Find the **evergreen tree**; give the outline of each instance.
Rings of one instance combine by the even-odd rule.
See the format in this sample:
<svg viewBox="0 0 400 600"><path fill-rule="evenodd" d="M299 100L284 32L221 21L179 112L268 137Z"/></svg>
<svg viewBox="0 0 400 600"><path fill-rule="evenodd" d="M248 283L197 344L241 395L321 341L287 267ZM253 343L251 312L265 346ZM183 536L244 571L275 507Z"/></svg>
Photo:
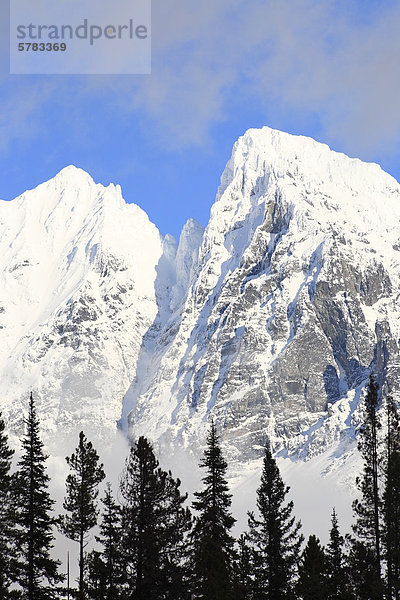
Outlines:
<svg viewBox="0 0 400 600"><path fill-rule="evenodd" d="M234 565L234 590L233 597L237 600L251 600L252 596L253 583L252 580L252 555L251 550L246 537L243 533L238 540L238 549L236 553L236 559Z"/></svg>
<svg viewBox="0 0 400 600"><path fill-rule="evenodd" d="M192 518L189 508L183 506L187 499L187 494L182 495L180 491L180 479L174 479L170 471L166 474L160 473L164 483L164 499L160 508L160 518L162 525L162 533L163 545L161 555L161 562L162 566L161 573L162 577L160 586L162 591L161 598L171 600L187 600L191 599L189 588L192 581L192 570L188 545L192 524Z"/></svg>
<svg viewBox="0 0 400 600"><path fill-rule="evenodd" d="M232 582L233 578L232 567L234 551L234 539L229 532L236 521L230 513L231 496L228 492L228 485L225 477L227 466L221 451L215 425L212 423L207 439L207 446L200 467L206 469L206 474L203 478L204 490L195 493L196 501L193 502L193 507L198 514L196 518L193 530L194 550L195 584L194 597L204 600L227 600L232 597Z"/></svg>
<svg viewBox="0 0 400 600"><path fill-rule="evenodd" d="M356 519L353 530L356 537L354 550L351 554L353 565L353 574L360 573L368 574L370 581L370 593L362 600L378 600L382 599L383 589L381 578L381 540L380 517L381 502L379 487L379 471L378 432L381 426L378 414L378 387L372 374L369 380L364 406L364 420L359 433L358 448L363 459L364 464L362 477L358 477L356 481L360 492L360 498L353 501L353 509ZM360 560L369 560L371 564L360 565L355 564ZM363 577L360 581L360 586L364 588L365 580Z"/></svg>
<svg viewBox="0 0 400 600"><path fill-rule="evenodd" d="M107 598L108 588L107 582L108 578L107 567L100 552L96 550L93 550L86 555L85 564L86 586L87 595L90 600L104 600ZM117 588L117 592L115 596L116 600L121 597L119 588Z"/></svg>
<svg viewBox="0 0 400 600"><path fill-rule="evenodd" d="M344 543L344 539L341 535L339 529L338 521L335 509L333 509L331 520L330 539L329 543L326 549L326 555L328 594L327 596L328 600L350 600L352 596L349 588L348 573L346 563L346 559L343 551Z"/></svg>
<svg viewBox="0 0 400 600"><path fill-rule="evenodd" d="M0 412L0 598L8 598L10 584L12 583L13 578L11 557L14 552L12 543L13 523L11 493L11 483L12 479L10 473L11 464L14 451L9 448L7 436L5 432L5 425Z"/></svg>
<svg viewBox="0 0 400 600"><path fill-rule="evenodd" d="M180 481L173 479L171 473L160 469L151 445L144 437L140 437L130 453L121 483L121 493L124 501L122 509L122 547L126 577L123 597L132 600L168 600L184 600L189 597L187 567L185 558L186 550L186 535L191 525L190 513L183 505L187 497L180 494Z"/></svg>
<svg viewBox="0 0 400 600"><path fill-rule="evenodd" d="M26 434L22 441L22 455L18 465L18 470L14 477L13 496L16 525L15 533L18 563L18 581L23 591L23 598L30 600L49 600L57 597L57 590L54 586L64 578L58 573L60 562L51 558L51 553L53 546L53 530L56 520L51 514L54 502L50 497L48 490L49 479L45 469L46 456L43 451L43 444L39 435L39 423L33 398L31 393L28 416L25 420Z"/></svg>
<svg viewBox="0 0 400 600"><path fill-rule="evenodd" d="M360 540L355 539L351 539L350 550L348 559L349 565L349 578L354 600L376 600L382 598L382 585L380 580L376 575L376 556L373 547Z"/></svg>
<svg viewBox="0 0 400 600"><path fill-rule="evenodd" d="M318 538L314 535L310 535L299 565L299 577L297 585L297 589L299 596L302 600L321 600L327 598L327 593L326 562L324 550L321 546Z"/></svg>
<svg viewBox="0 0 400 600"><path fill-rule="evenodd" d="M254 593L257 600L286 600L293 597L293 584L303 538L299 531L302 525L292 516L293 508L293 502L284 503L290 488L283 483L278 467L268 445L265 452L261 484L257 491L258 518L253 513L249 513L249 537L253 548L254 558Z"/></svg>
<svg viewBox="0 0 400 600"><path fill-rule="evenodd" d="M400 427L398 411L392 397L390 395L387 399L387 424L386 447L387 456L385 470L385 486L383 498L384 509L383 514L384 525L383 530L383 544L386 561L386 575L387 579L386 592L386 598L389 600L400 600Z"/></svg>
<svg viewBox="0 0 400 600"><path fill-rule="evenodd" d="M70 513L60 518L60 528L67 537L79 543L79 600L84 600L86 596L85 585L85 555L84 550L87 544L89 531L97 524L98 509L97 505L98 487L105 477L102 464L99 465L99 457L91 442L87 440L83 432L80 432L78 446L73 454L65 459L72 472L66 478L66 495L63 505L64 509Z"/></svg>
<svg viewBox="0 0 400 600"><path fill-rule="evenodd" d="M105 495L102 499L103 506L102 519L100 526L100 535L96 537L96 541L100 543L102 548L101 552L93 551L88 558L89 565L88 570L88 574L89 583L88 594L90 598L100 598L103 600L118 600L120 597L121 584L123 580L123 568L121 550L121 538L122 534L121 517L121 510L113 498L110 484L107 484Z"/></svg>

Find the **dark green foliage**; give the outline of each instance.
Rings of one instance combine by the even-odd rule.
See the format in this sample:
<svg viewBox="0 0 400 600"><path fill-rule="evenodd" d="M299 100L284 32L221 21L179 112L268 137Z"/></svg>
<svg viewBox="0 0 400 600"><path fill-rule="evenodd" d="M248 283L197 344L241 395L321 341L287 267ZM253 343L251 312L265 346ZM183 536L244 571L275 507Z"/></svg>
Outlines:
<svg viewBox="0 0 400 600"><path fill-rule="evenodd" d="M10 473L11 463L14 452L9 448L7 436L5 432L5 425L0 412L0 598L8 598L9 588L13 577L12 564L10 558L13 553L13 521L11 491L11 477Z"/></svg>
<svg viewBox="0 0 400 600"><path fill-rule="evenodd" d="M258 600L285 600L293 596L293 585L303 539L299 532L301 527L300 521L296 523L293 514L293 502L284 503L289 489L283 482L278 467L269 447L267 446L264 459L261 484L257 491L257 498L258 516L249 513L249 536L253 550L254 560L254 597Z"/></svg>
<svg viewBox="0 0 400 600"><path fill-rule="evenodd" d="M96 540L101 546L101 552L93 551L88 557L88 593L89 597L95 599L100 598L106 600L118 600L120 597L120 591L123 578L123 567L121 551L121 538L122 534L121 521L121 508L116 503L113 497L110 484L107 484L105 495L102 499L103 506L102 519L100 525L100 535L96 536Z"/></svg>
<svg viewBox="0 0 400 600"><path fill-rule="evenodd" d="M335 509L333 509L331 520L330 540L325 552L326 556L327 580L328 591L327 596L328 600L350 600L352 596L350 591L348 569L347 570L346 559L343 549L344 545L344 539L341 535L339 530L338 521Z"/></svg>
<svg viewBox="0 0 400 600"><path fill-rule="evenodd" d="M140 437L128 457L124 474L121 483L121 493L124 501L122 509L122 548L126 578L123 598L135 600L168 600L184 600L190 597L188 587L188 567L186 561L187 544L186 535L192 525L189 511L183 507L186 497L180 494L180 481L172 478L171 474L160 469L151 445L144 437Z"/></svg>
<svg viewBox="0 0 400 600"><path fill-rule="evenodd" d="M359 539L364 540L374 548L376 569L380 574L380 538L379 515L380 503L378 479L378 431L381 426L378 415L378 388L371 374L364 406L364 420L360 429L358 447L364 462L363 476L357 478L357 484L361 493L361 498L354 501L353 506L357 521L353 527L353 531Z"/></svg>
<svg viewBox="0 0 400 600"><path fill-rule="evenodd" d="M18 470L15 475L13 489L16 526L15 533L18 564L18 574L17 579L23 591L23 598L30 600L46 600L57 597L57 590L54 586L64 579L58 573L59 562L51 558L51 553L53 545L53 527L55 520L51 513L54 502L51 500L48 490L49 479L45 470L45 462L47 458L43 451L43 445L39 436L39 421L37 416L34 401L31 393L28 417L25 421L26 429L26 434L22 441L22 455L18 465Z"/></svg>
<svg viewBox="0 0 400 600"><path fill-rule="evenodd" d="M353 509L356 519L353 530L356 537L353 541L354 546L351 556L353 571L353 575L360 575L359 585L354 579L355 592L361 594L360 590L365 588L365 577L368 578L370 590L363 600L375 599L381 600L383 592L381 577L381 541L380 518L381 502L379 484L378 432L381 426L378 414L378 387L373 376L371 374L364 405L364 420L360 429L358 447L363 460L363 475L356 480L360 493L360 498L353 502Z"/></svg>
<svg viewBox="0 0 400 600"><path fill-rule="evenodd" d="M72 472L67 476L66 485L66 495L63 506L68 513L60 521L60 528L67 537L79 543L79 599L83 600L86 596L85 589L85 558L84 549L87 545L88 533L97 523L98 509L97 505L98 487L105 477L103 465L99 465L99 457L91 442L87 440L83 432L80 432L78 446L75 452L66 460Z"/></svg>
<svg viewBox="0 0 400 600"><path fill-rule="evenodd" d="M311 535L304 550L301 561L299 565L299 577L297 585L297 590L299 597L303 600L318 600L325 599L327 595L326 560L324 550L321 546L319 540L315 535Z"/></svg>
<svg viewBox="0 0 400 600"><path fill-rule="evenodd" d="M107 566L100 552L96 550L92 550L86 557L85 564L86 582L86 587L87 595L90 600L104 600L109 598L108 593L109 590ZM115 598L116 600L121 597L120 594L120 589L118 588Z"/></svg>
<svg viewBox="0 0 400 600"><path fill-rule="evenodd" d="M200 492L195 493L196 501L193 502L193 508L198 512L193 529L195 582L194 597L204 600L229 600L232 596L233 573L232 568L234 549L234 539L229 532L236 521L230 513L231 496L228 492L228 485L225 477L227 466L222 454L214 423L212 423L207 439L207 446L200 467L206 469L206 474L203 478L204 489Z"/></svg>
<svg viewBox="0 0 400 600"><path fill-rule="evenodd" d="M376 573L376 555L373 547L361 541L352 539L351 542L349 557L349 572L351 588L353 592L354 600L377 600L382 598L382 584Z"/></svg>
<svg viewBox="0 0 400 600"><path fill-rule="evenodd" d="M386 589L386 598L389 600L400 600L400 428L398 411L391 396L387 397L387 424L386 447L387 458L386 463L383 502L384 505L383 516L384 525L383 530L383 545L387 568L386 573L387 582Z"/></svg>
<svg viewBox="0 0 400 600"><path fill-rule="evenodd" d="M238 548L236 554L236 559L234 565L234 590L233 597L237 600L251 600L252 596L253 583L252 580L252 553L246 537L243 533L237 542Z"/></svg>
<svg viewBox="0 0 400 600"><path fill-rule="evenodd" d="M136 599L150 597L155 593L158 586L155 582L157 572L160 566L160 540L157 534L157 508L162 498L162 485L158 476L158 462L155 457L151 446L145 438L140 437L135 447L131 449L126 465L125 472L121 481L121 491L124 501L122 510L123 528L123 536L122 543L125 556L127 584L131 593L126 593L126 598Z"/></svg>
<svg viewBox="0 0 400 600"><path fill-rule="evenodd" d="M163 539L162 556L162 582L161 587L163 591L160 597L170 600L187 600L191 598L188 587L191 581L191 567L189 561L188 537L192 527L192 518L189 508L183 506L187 499L187 494L182 495L180 489L181 483L179 479L174 480L170 471L161 475L164 487L164 499L160 509L160 518L162 522L161 534Z"/></svg>

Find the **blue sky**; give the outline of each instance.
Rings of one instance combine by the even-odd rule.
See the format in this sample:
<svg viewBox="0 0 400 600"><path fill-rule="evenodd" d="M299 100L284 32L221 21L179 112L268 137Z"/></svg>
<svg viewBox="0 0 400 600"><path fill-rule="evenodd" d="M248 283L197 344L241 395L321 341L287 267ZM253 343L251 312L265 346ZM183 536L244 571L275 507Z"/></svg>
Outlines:
<svg viewBox="0 0 400 600"><path fill-rule="evenodd" d="M87 170L97 182L121 184L125 200L139 204L164 234L171 231L176 237L187 218L193 217L206 225L222 171L236 139L248 128L266 125L293 133L307 135L329 144L332 148L366 160L378 162L400 180L400 2L359 0L203 0L197 3L186 0L152 0L152 74L132 76L31 76L9 75L8 33L8 9L2 3L0 32L2 42L0 92L0 198L8 200L51 177L70 163Z"/></svg>

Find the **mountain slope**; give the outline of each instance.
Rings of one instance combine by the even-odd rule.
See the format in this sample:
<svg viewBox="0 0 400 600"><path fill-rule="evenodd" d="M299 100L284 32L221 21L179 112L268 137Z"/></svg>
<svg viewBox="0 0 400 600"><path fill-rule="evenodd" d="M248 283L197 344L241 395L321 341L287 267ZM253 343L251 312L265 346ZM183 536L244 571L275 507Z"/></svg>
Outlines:
<svg viewBox="0 0 400 600"><path fill-rule="evenodd" d="M276 448L295 456L310 457L338 443L343 454L350 448L359 419L357 405L370 368L379 368L392 388L399 384L399 348L400 321L397 312L400 260L400 185L377 166L346 157L311 139L266 129L248 131L236 144L224 174L199 253L198 266L192 276L185 302L168 320L157 339L149 369L131 389L125 401L131 408L129 423L132 438L144 432L165 447L197 448L203 443L208 417L213 414L225 442L226 452L241 470L243 463L259 457L268 437Z"/></svg>
<svg viewBox="0 0 400 600"><path fill-rule="evenodd" d="M0 325L1 329L0 362L2 370L0 394L5 415L13 429L19 430L28 392L32 389L38 398L42 424L48 444L54 438L54 445L81 428L98 433L97 437L108 438L112 433L121 414L121 400L134 375L137 357L144 334L153 322L156 312L154 283L157 265L163 253L163 240L157 229L138 206L124 204L119 187L96 185L86 172L69 166L54 178L10 202L0 203L0 271L2 279L0 297Z"/></svg>

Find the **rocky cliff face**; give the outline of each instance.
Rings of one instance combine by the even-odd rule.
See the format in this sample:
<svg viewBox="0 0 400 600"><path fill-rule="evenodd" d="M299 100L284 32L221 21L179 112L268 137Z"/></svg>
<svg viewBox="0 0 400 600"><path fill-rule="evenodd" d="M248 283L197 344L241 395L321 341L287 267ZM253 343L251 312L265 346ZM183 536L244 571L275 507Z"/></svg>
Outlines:
<svg viewBox="0 0 400 600"><path fill-rule="evenodd" d="M141 209L124 203L119 187L97 185L86 173L73 167L65 168L57 177L9 203L0 203L0 327L1 407L11 427L18 432L29 389L36 391L48 446L56 448L59 439L83 428L102 439L113 435L118 421L129 437L145 434L167 451L176 448L199 450L211 415L220 429L228 456L237 466L261 456L267 437L281 453L307 458L338 445L338 455L348 452L358 423L358 403L370 369L376 367L389 387L400 390L399 352L400 320L397 309L400 286L400 185L380 168L339 154L312 140L266 129L248 131L236 144L222 178L206 231L192 219L185 225L178 244L170 235L163 238Z"/></svg>
<svg viewBox="0 0 400 600"><path fill-rule="evenodd" d="M292 136L265 128L249 131L237 142L221 180L221 184L200 249L197 268L193 271L185 301L171 316L160 333L151 358L152 367L131 390L126 400L133 406L128 418L132 437L145 432L163 445L197 446L211 414L219 425L230 458L240 462L260 456L268 436L276 449L285 449L294 456L308 457L336 443L346 444L346 436L351 440L358 422L357 403L371 368L378 368L393 389L399 385L399 318L397 312L400 261L399 244L400 191L398 183L377 166L346 157L310 139Z"/></svg>

